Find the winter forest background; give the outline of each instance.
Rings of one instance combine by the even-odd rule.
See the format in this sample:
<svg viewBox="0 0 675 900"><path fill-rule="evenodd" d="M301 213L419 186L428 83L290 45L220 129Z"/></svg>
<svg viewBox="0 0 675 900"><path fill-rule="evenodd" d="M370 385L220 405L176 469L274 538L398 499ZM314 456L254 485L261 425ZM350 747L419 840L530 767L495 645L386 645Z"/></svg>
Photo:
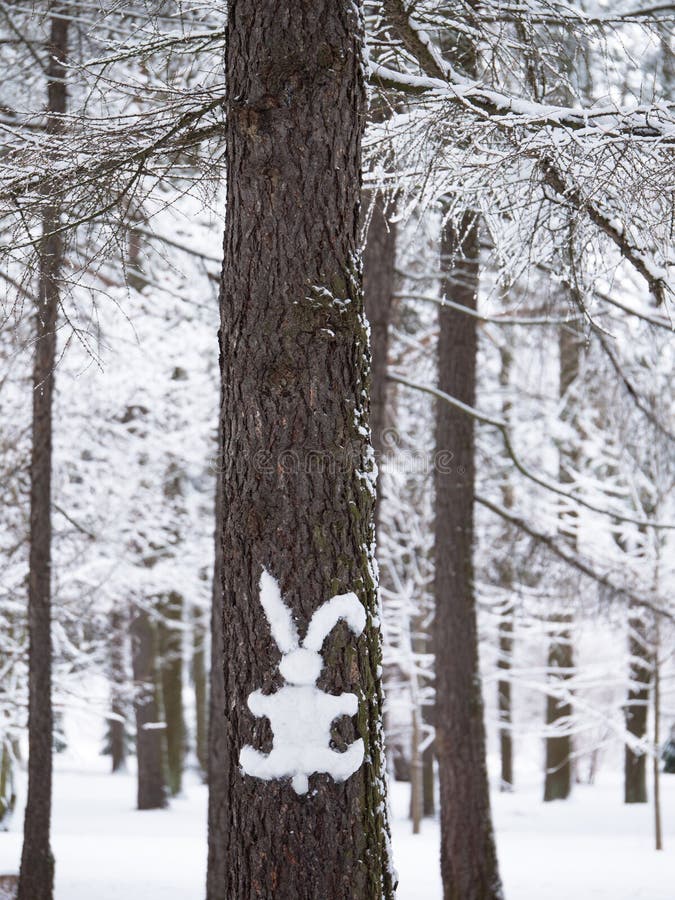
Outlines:
<svg viewBox="0 0 675 900"><path fill-rule="evenodd" d="M675 6L663 3L340 0L150 0L0 0L0 895L25 900L197 898L207 899L393 897L398 872L398 897L452 900L672 899L675 796L673 301ZM324 600L354 590L367 613L366 625L346 615L318 646L326 670L306 695L356 693L359 713L333 724L329 737L336 754L365 739L364 765L344 778L309 765L309 794L294 793L287 777L248 775L237 758L243 744L271 752L272 730L245 705L253 689L273 697L291 678L277 670L290 651L258 589L261 567L272 569L300 635ZM281 726L303 732L301 711L292 706Z"/></svg>

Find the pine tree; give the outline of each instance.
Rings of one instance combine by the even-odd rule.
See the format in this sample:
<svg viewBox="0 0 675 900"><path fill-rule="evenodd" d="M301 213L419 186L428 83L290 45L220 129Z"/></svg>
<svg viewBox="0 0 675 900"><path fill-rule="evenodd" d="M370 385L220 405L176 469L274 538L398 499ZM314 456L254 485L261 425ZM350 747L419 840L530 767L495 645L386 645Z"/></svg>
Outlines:
<svg viewBox="0 0 675 900"><path fill-rule="evenodd" d="M38 304L35 312L36 326L33 378L33 424L32 429L29 578L28 585L29 670L29 739L28 790L18 894L19 900L51 900L53 894L54 862L50 842L52 775L52 738L53 716L51 690L52 644L51 635L51 531L52 415L59 288L63 263L63 240L58 228L60 221L59 204L50 200L50 189L47 183L39 253ZM57 2L50 4L50 33L47 48L47 133L56 136L62 133L67 106L66 73L69 22L67 4Z"/></svg>
<svg viewBox="0 0 675 900"><path fill-rule="evenodd" d="M441 865L445 900L498 900L502 895L491 817L486 758L486 743L478 653L477 613L473 577L475 460L473 419L452 405L439 400L437 409L436 452L452 452L452 465L436 468L435 585L436 611L436 749L439 767L441 818ZM477 335L476 318L452 307L439 308L438 385L441 391L469 406L475 407ZM451 217L444 225L441 246L442 265L446 274L443 286L445 297L470 310L476 310L479 278L479 233L475 214L465 211L456 223Z"/></svg>
<svg viewBox="0 0 675 900"><path fill-rule="evenodd" d="M393 897L394 886L389 861L381 720L380 655L376 585L373 569L373 461L368 426L368 342L362 302L358 244L361 136L365 110L359 6L339 0L321 0L299 11L289 0L245 0L229 5L227 36L227 208L221 300L222 347L223 557L223 644L226 698L224 832L211 838L222 842L228 863L214 900L243 896L295 898ZM256 690L271 704L283 683L278 670L280 658L259 593L263 570L276 585L302 640L314 612L333 596L354 592L367 621L360 638L342 622L325 638L318 691L357 697L357 715L336 718L331 734L336 753L363 745L363 762L343 781L321 771L301 780L255 777L243 770L239 757L247 744L253 753L269 753L274 738L266 719L253 717L247 702Z"/></svg>

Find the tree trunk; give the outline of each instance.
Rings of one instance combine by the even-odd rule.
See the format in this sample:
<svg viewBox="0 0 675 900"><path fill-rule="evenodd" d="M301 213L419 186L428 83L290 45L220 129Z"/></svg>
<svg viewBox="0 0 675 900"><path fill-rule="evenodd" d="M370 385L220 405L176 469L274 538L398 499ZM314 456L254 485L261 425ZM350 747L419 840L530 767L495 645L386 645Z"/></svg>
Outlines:
<svg viewBox="0 0 675 900"><path fill-rule="evenodd" d="M127 625L125 613L116 605L112 611L110 621L111 638L110 643L111 699L111 709L114 717L109 720L109 736L112 772L124 771L126 767L127 741L126 728L126 720L128 709L128 698L129 694L126 659L126 645Z"/></svg>
<svg viewBox="0 0 675 900"><path fill-rule="evenodd" d="M660 742L660 726L661 704L659 658L660 652L659 623L657 618L655 622L655 635L653 661L654 679L653 706L654 720L654 754L652 762L654 805L655 847L657 851L663 850L663 838L660 787L660 762L659 758Z"/></svg>
<svg viewBox="0 0 675 900"><path fill-rule="evenodd" d="M28 790L24 824L24 837L17 900L51 900L53 894L54 862L50 845L51 796L52 787L52 737L53 717L51 691L52 644L51 639L51 480L52 458L52 406L56 357L56 330L59 296L59 282L63 261L62 235L54 233L59 224L59 206L50 199L50 187L45 187L46 196L39 256L38 307L36 311L36 337L33 376L33 411L32 432L28 606L29 652ZM68 42L67 5L53 2L50 7L50 33L47 59L47 112L46 131L57 136L64 128L63 116L67 108L66 76L65 64Z"/></svg>
<svg viewBox="0 0 675 900"><path fill-rule="evenodd" d="M158 611L160 615L158 627L159 672L166 730L167 774L168 787L171 795L175 796L181 792L185 742L185 728L182 691L183 673L183 633L182 629L183 607L183 597L176 592L172 592L159 604Z"/></svg>
<svg viewBox="0 0 675 900"><path fill-rule="evenodd" d="M505 678L500 676L498 683L498 707L500 727L499 732L501 769L500 790L504 792L512 791L514 782L513 769L513 752L511 728L512 724L512 709L511 682L508 675L510 669L513 646L513 609L510 605L507 610L503 612L498 626L499 634L499 652L498 667L501 672L507 673Z"/></svg>
<svg viewBox="0 0 675 900"><path fill-rule="evenodd" d="M642 740L646 737L652 666L652 656L649 645L649 640L643 619L635 616L629 622L630 685L625 710L625 720L626 730L635 737ZM626 744L624 766L624 799L626 803L646 803L648 799L647 794L647 757L645 753L637 754Z"/></svg>
<svg viewBox="0 0 675 900"><path fill-rule="evenodd" d="M571 792L573 743L571 734L567 731L573 711L571 703L549 694L546 699L546 725L551 730L557 729L561 732L546 738L544 802L567 798ZM564 611L550 615L549 620L551 631L547 662L550 683L563 682L571 678L574 663L574 657L571 631L572 615ZM582 338L577 325L571 323L562 327L559 335L560 381L559 392L561 398L565 398L578 375ZM560 534L573 547L576 543L576 516L569 512L560 516ZM567 453L562 448L560 452L559 477L562 484L571 483L572 479L567 468ZM573 410L563 412L563 418L573 419ZM574 452L568 459L574 463Z"/></svg>
<svg viewBox="0 0 675 900"><path fill-rule="evenodd" d="M514 782L513 768L512 713L512 693L510 675L513 651L513 636L515 612L510 596L514 585L514 574L512 556L507 552L500 562L500 585L507 597L505 606L501 613L498 628L498 667L500 675L497 686L498 692L499 734L501 771L500 790L504 792L512 791ZM512 363L511 349L503 346L500 350L501 363L499 381L503 392L502 417L508 424L512 406L509 394L510 374ZM506 473L501 489L502 502L505 509L512 509L514 501L513 490Z"/></svg>
<svg viewBox="0 0 675 900"><path fill-rule="evenodd" d="M229 6L227 45L227 153L228 189L221 302L223 406L221 420L223 447L223 628L225 663L225 829L219 836L228 862L218 898L273 896L282 900L392 897L394 889L389 861L381 719L379 615L373 566L373 453L368 430L368 346L358 262L360 143L365 114L360 16L357 3L320 0L301 9L289 0L241 0ZM351 624L340 623L326 636L317 688L297 678L311 678L320 664L316 632L310 648L290 650L306 637L312 615L333 596L345 594ZM293 762L288 773L250 774L254 758L262 766L275 738L274 751ZM333 700L336 708L359 711L338 714L329 735L317 735L312 710L325 711ZM282 719L280 689L303 693L290 720ZM264 597L276 597L275 579L282 597L269 607L275 638L259 596L263 569L268 573ZM300 770L301 734L308 740L317 739ZM284 675L295 680L284 686L276 640L284 651ZM343 750L349 763L341 775L334 764ZM275 735L260 709L279 719ZM310 662L293 670L291 652ZM279 609L286 626L279 631Z"/></svg>
<svg viewBox="0 0 675 900"><path fill-rule="evenodd" d="M7 737L3 736L0 742L0 831L6 830L8 823L11 818L15 805L16 797L14 788L13 767L13 761L10 742Z"/></svg>
<svg viewBox="0 0 675 900"><path fill-rule="evenodd" d="M370 419L373 447L377 464L384 458L387 403L387 367L389 340L389 329L393 299L396 255L396 223L389 223L386 215L384 198L379 192L372 202L372 209L363 256L363 283L365 310L370 327L371 341L371 370ZM376 517L380 505L376 503Z"/></svg>
<svg viewBox="0 0 675 900"><path fill-rule="evenodd" d="M131 631L133 672L135 692L134 703L136 720L137 780L137 804L139 810L163 808L167 806L167 796L165 770L166 766L165 725L162 719L161 698L158 689L157 656L157 640L156 629L147 612L138 606L132 613Z"/></svg>
<svg viewBox="0 0 675 900"><path fill-rule="evenodd" d="M195 753L203 778L207 781L208 759L208 703L206 661L206 651L207 635L205 625L205 614L203 608L195 607L193 611L192 677L194 689L195 709Z"/></svg>
<svg viewBox="0 0 675 900"><path fill-rule="evenodd" d="M502 897L491 819L482 697L479 670L476 607L473 582L474 462L474 434L472 418L447 403L437 402L436 452L452 452L452 467L436 467L435 586L436 610L436 752L439 769L441 813L441 865L445 900L485 900ZM475 318L453 308L439 308L439 389L468 405L475 406L477 334ZM445 296L470 309L476 310L479 273L479 234L474 213L466 212L457 224L449 220L442 230L442 266L446 274L443 287Z"/></svg>
<svg viewBox="0 0 675 900"><path fill-rule="evenodd" d="M410 814L413 834L419 834L423 815L423 767L422 756L420 752L421 735L420 720L420 713L417 698L413 697L411 703L411 777Z"/></svg>

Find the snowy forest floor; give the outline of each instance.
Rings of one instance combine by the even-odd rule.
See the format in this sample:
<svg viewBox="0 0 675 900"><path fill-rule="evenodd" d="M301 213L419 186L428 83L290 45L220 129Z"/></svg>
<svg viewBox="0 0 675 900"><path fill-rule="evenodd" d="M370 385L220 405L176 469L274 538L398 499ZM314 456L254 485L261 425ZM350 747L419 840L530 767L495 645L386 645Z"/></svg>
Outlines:
<svg viewBox="0 0 675 900"><path fill-rule="evenodd" d="M540 801L540 784L525 784L515 794L493 794L499 853L507 900L672 900L675 865L675 776L663 776L665 851L657 854L652 848L652 807L622 805L620 780L607 774L595 787L577 786L571 800L545 805ZM199 900L203 895L206 854L206 788L189 772L184 795L172 801L170 810L143 812L135 811L135 780L131 774L107 775L108 758L71 759L57 757L54 791L54 847L56 858L56 900ZM441 897L438 851L438 823L425 821L422 835L412 836L407 818L408 784L394 784L392 794L395 864L400 874L399 900L437 900ZM17 871L21 848L20 816L15 817L12 831L0 834L0 874Z"/></svg>

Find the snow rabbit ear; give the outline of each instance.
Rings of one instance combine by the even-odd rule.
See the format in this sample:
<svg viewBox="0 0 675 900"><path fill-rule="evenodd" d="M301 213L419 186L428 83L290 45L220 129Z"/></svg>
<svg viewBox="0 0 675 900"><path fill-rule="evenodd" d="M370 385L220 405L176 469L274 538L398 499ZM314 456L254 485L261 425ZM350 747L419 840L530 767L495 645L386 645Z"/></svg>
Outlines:
<svg viewBox="0 0 675 900"><path fill-rule="evenodd" d="M357 637L363 632L366 622L366 615L363 605L354 593L352 592L335 596L318 608L313 615L305 638L303 642L303 647L316 652L320 652L325 639L339 621L344 620L348 626Z"/></svg>
<svg viewBox="0 0 675 900"><path fill-rule="evenodd" d="M290 611L283 602L279 585L277 580L263 568L259 587L260 601L270 625L272 636L282 654L287 654L299 648L299 640L297 631Z"/></svg>

